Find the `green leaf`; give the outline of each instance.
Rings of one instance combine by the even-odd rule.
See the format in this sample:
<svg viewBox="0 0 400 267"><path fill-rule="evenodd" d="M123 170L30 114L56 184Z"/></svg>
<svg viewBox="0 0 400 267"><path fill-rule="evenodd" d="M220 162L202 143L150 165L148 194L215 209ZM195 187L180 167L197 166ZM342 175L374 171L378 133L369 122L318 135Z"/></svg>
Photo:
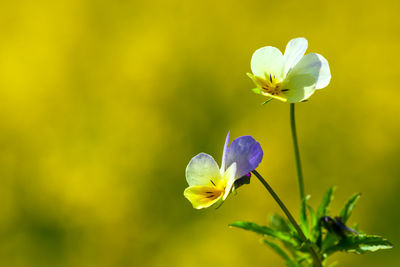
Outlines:
<svg viewBox="0 0 400 267"><path fill-rule="evenodd" d="M319 218L317 217L316 213L312 207L308 205L307 206L311 219L311 230L310 237L312 242L316 242L320 234L319 222Z"/></svg>
<svg viewBox="0 0 400 267"><path fill-rule="evenodd" d="M261 226L255 223L251 222L248 222L238 221L233 223L232 223L228 226L239 228L257 233L262 235L266 235L280 240L284 242L293 246L297 246L299 245L296 240L292 238L289 234L276 230L266 226Z"/></svg>
<svg viewBox="0 0 400 267"><path fill-rule="evenodd" d="M313 226L317 224L318 224L318 219L319 219L316 214L313 208L309 205L307 205L308 210L311 218L311 226Z"/></svg>
<svg viewBox="0 0 400 267"><path fill-rule="evenodd" d="M323 217L329 215L329 206L333 199L333 194L336 188L335 186L331 186L326 192L323 196L321 203L318 208L316 212L316 216L317 220L316 222L312 223L311 234L311 239L312 241L317 243L318 246L322 246L322 239L321 241L322 236L319 220Z"/></svg>
<svg viewBox="0 0 400 267"><path fill-rule="evenodd" d="M302 241L296 230L292 224L287 220L281 216L276 214L272 214L270 218L270 225L273 229L286 233L290 235L297 240L299 244L303 242Z"/></svg>
<svg viewBox="0 0 400 267"><path fill-rule="evenodd" d="M326 250L327 255L337 251L344 251L358 254L362 254L366 252L374 252L378 250L385 249L390 249L394 246L386 239L380 236L374 235L356 235L354 236L350 236L340 241L334 246Z"/></svg>
<svg viewBox="0 0 400 267"><path fill-rule="evenodd" d="M276 214L272 214L270 217L270 227L276 230L280 231L289 235L293 237L292 238L296 240L298 245L294 246L292 244L284 243L283 243L286 249L295 257L297 257L298 249L300 244L304 243L303 242L293 225L287 220L281 216ZM300 263L300 260L296 262Z"/></svg>
<svg viewBox="0 0 400 267"><path fill-rule="evenodd" d="M307 202L310 197L311 196L306 196L302 201L301 205L300 214L300 226L302 230L307 238L309 237L309 224L307 216Z"/></svg>
<svg viewBox="0 0 400 267"><path fill-rule="evenodd" d="M279 231L288 233L290 232L290 228L288 225L288 221L286 220L281 216L276 214L272 214L270 217L270 226L275 229Z"/></svg>
<svg viewBox="0 0 400 267"><path fill-rule="evenodd" d="M329 214L329 206L331 202L333 199L333 194L336 188L334 185L327 190L322 199L322 201L320 205L317 210L317 215L318 219L319 219L324 216L328 216Z"/></svg>
<svg viewBox="0 0 400 267"><path fill-rule="evenodd" d="M290 257L279 245L271 241L264 239L263 238L263 243L268 246L278 254L284 259L287 266L292 267L298 267L299 265L293 260Z"/></svg>
<svg viewBox="0 0 400 267"><path fill-rule="evenodd" d="M341 218L343 223L347 223L346 222L351 215L354 208L357 202L361 195L360 193L356 193L358 194L354 194L346 203L343 209L341 210L340 215Z"/></svg>

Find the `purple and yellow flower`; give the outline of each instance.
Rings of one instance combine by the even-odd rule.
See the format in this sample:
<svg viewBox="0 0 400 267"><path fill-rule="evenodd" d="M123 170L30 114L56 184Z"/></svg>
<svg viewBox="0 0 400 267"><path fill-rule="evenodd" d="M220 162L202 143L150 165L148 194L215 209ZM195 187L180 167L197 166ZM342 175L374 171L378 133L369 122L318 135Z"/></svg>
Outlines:
<svg viewBox="0 0 400 267"><path fill-rule="evenodd" d="M260 145L255 139L250 136L243 136L236 139L229 146L229 141L230 133L227 134L223 152L222 163L220 168L212 156L205 153L201 153L192 158L186 169L186 179L189 185L184 191L184 195L192 204L195 209L200 209L212 206L215 203L224 201L232 190L235 181L251 172L257 168L261 161L263 156L263 152Z"/></svg>
<svg viewBox="0 0 400 267"><path fill-rule="evenodd" d="M271 99L277 99L285 102L294 103L303 101L307 99L314 93L316 89L321 89L325 87L329 84L331 77L328 61L321 54L312 53L304 55L308 45L306 38L295 38L288 43L284 54L277 48L269 46L263 47L255 51L251 60L251 67L252 73L247 74L253 81L257 87L252 91L268 97Z"/></svg>

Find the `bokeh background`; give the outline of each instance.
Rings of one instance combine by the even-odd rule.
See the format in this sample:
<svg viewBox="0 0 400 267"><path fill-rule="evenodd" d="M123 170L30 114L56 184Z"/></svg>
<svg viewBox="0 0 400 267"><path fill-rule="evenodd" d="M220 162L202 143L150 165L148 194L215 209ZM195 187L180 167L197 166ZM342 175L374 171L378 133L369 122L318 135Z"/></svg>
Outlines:
<svg viewBox="0 0 400 267"><path fill-rule="evenodd" d="M297 105L297 120L307 192L312 195L311 204L316 205L327 188L332 185L338 186L331 214L337 213L347 198L356 191L363 194L350 222L357 222L364 231L388 237L397 247L400 243L399 217L400 164L399 85L400 6L397 0L365 1L293 1L174 1L128 1L67 0L63 1L2 1L0 12L0 266L89 266L283 266L283 262L259 241L259 236L226 226L236 220L251 220L261 224L266 223L269 214L280 211L257 180L242 188L219 209L194 210L182 194L186 185L184 170L191 157L200 152L207 152L220 161L225 135L230 129L232 137L251 134L262 144L265 156L259 169L294 213L298 213L298 195L289 128L289 105L275 101L261 108L263 97L252 93L253 83L246 77L252 53L259 47L270 45L284 49L290 39L303 36L309 40L309 52L319 52L328 59L333 77L330 86L314 94L309 102ZM345 253L334 257L343 266L398 266L400 255L396 249L360 256Z"/></svg>

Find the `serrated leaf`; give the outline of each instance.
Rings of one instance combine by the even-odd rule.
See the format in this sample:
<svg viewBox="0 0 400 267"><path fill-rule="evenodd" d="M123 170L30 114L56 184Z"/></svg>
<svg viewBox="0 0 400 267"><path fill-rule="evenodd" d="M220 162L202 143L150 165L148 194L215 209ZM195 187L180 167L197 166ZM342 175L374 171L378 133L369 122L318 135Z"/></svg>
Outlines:
<svg viewBox="0 0 400 267"><path fill-rule="evenodd" d="M311 221L311 226L315 226L314 225L318 224L318 218L315 211L314 210L310 205L307 205L308 210L311 218L310 217Z"/></svg>
<svg viewBox="0 0 400 267"><path fill-rule="evenodd" d="M390 249L394 246L386 239L380 236L374 235L357 235L355 236L350 236L340 241L334 246L326 250L327 255L337 251L344 251L358 254L362 254L368 252L374 252L378 250L385 249Z"/></svg>
<svg viewBox="0 0 400 267"><path fill-rule="evenodd" d="M307 196L302 200L301 204L300 213L300 226L302 230L307 238L309 237L309 224L307 216L307 202L310 197L311 196Z"/></svg>
<svg viewBox="0 0 400 267"><path fill-rule="evenodd" d="M317 210L317 217L320 218L324 216L328 216L329 214L329 206L331 202L333 199L333 194L336 188L335 186L331 186L326 192L323 197L320 205Z"/></svg>
<svg viewBox="0 0 400 267"><path fill-rule="evenodd" d="M290 257L279 245L271 241L264 239L263 238L263 243L268 246L272 249L284 259L287 266L292 267L298 267L299 265L293 260Z"/></svg>
<svg viewBox="0 0 400 267"><path fill-rule="evenodd" d="M281 216L276 214L272 214L270 217L270 227L281 232L286 233L291 236L293 236L291 237L298 242L295 244L302 244L303 242L296 230L290 222ZM294 246L285 242L283 243L286 249L290 252L293 257L297 257L298 250L299 246L298 245Z"/></svg>
<svg viewBox="0 0 400 267"><path fill-rule="evenodd" d="M303 242L302 241L296 230L292 224L287 220L281 216L276 214L272 214L270 218L270 226L274 229L288 234L298 241L299 244Z"/></svg>
<svg viewBox="0 0 400 267"><path fill-rule="evenodd" d="M360 193L356 193L358 194L354 194L346 203L343 209L341 210L340 215L341 218L343 223L347 223L346 222L349 218L350 217L355 206L357 202L361 195Z"/></svg>
<svg viewBox="0 0 400 267"><path fill-rule="evenodd" d="M262 235L266 235L280 240L293 246L297 246L299 245L296 240L292 238L289 234L276 230L266 226L261 226L255 223L251 222L238 221L228 225L230 226L239 228L257 233Z"/></svg>
<svg viewBox="0 0 400 267"><path fill-rule="evenodd" d="M311 219L311 229L310 238L312 242L316 242L319 237L321 233L320 234L319 218L318 218L316 213L312 207L308 205L308 208Z"/></svg>
<svg viewBox="0 0 400 267"><path fill-rule="evenodd" d="M333 199L333 194L336 188L334 185L327 190L323 196L321 203L318 208L316 212L317 222L312 224L311 233L311 239L314 243L315 241L319 247L323 247L321 228L319 221L322 217L327 216L329 213L329 206Z"/></svg>

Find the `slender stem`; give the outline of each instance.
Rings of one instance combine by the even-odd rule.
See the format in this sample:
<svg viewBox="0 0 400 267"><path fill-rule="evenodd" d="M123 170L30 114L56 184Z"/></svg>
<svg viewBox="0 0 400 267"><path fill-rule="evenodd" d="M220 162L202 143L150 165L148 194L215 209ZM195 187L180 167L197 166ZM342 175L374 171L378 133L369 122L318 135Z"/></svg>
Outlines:
<svg viewBox="0 0 400 267"><path fill-rule="evenodd" d="M255 170L251 171L259 180L265 187L274 199L278 204L296 230L303 242L305 243L309 250L313 258L314 264L315 266L322 267L322 264L319 257L318 256L317 252L315 251L313 247L308 245L307 240L303 232L290 212L272 188L260 174Z"/></svg>
<svg viewBox="0 0 400 267"><path fill-rule="evenodd" d="M291 130L294 149L295 158L298 181L301 201L304 201L303 200L305 196L304 189L304 184L302 171L301 164L299 148L297 138L296 128L295 117L295 108L294 103L290 103L290 114Z"/></svg>

